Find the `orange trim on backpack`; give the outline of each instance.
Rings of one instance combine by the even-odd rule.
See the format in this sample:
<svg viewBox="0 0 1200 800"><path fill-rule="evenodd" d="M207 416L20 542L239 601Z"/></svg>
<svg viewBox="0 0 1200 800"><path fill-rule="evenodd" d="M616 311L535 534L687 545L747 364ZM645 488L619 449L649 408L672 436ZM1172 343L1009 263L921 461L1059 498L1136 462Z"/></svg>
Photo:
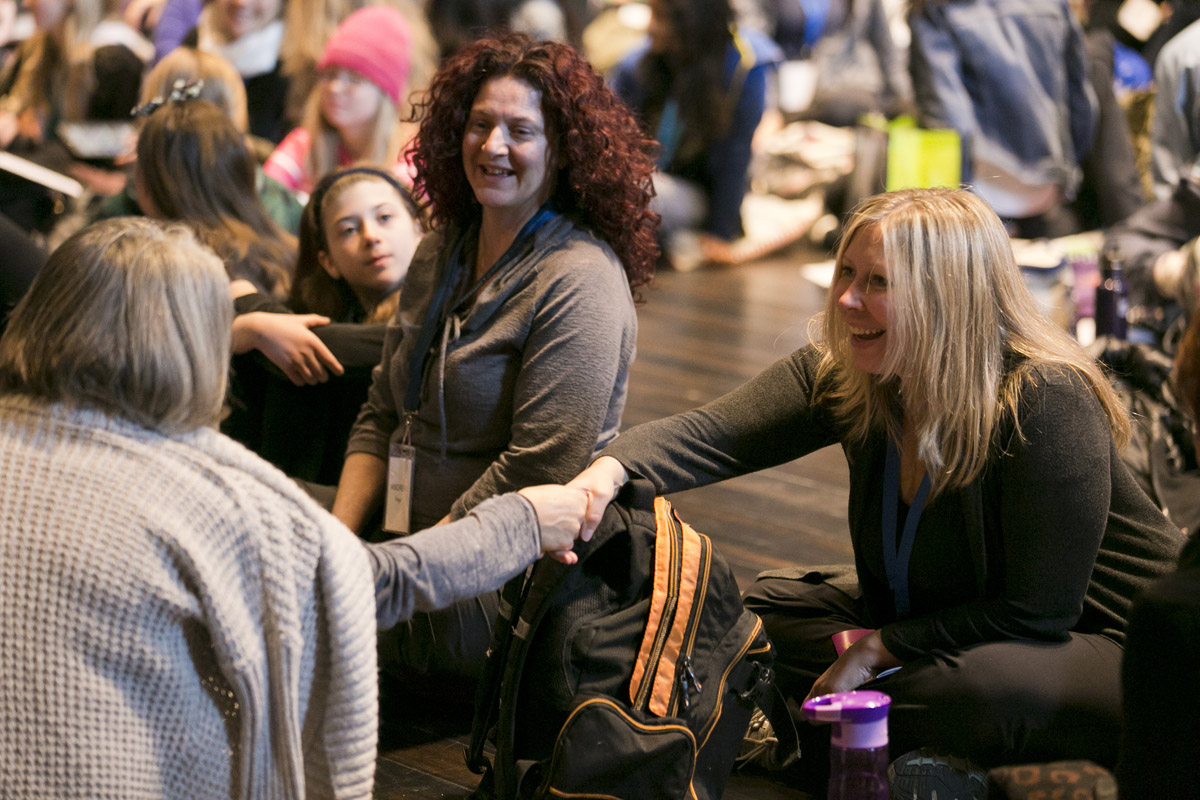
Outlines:
<svg viewBox="0 0 1200 800"><path fill-rule="evenodd" d="M670 631L658 662L648 710L657 715L664 716L670 713L672 694L677 685L677 663L681 655L696 593L701 565L702 545L699 534L689 526L679 521L682 532L683 545L679 564L675 567L678 571L677 601ZM669 503L664 498L657 498L656 503L656 520L660 514L668 515L678 521ZM656 587L659 568L659 555L656 551ZM670 519L666 522L670 528ZM659 530L663 527L660 521Z"/></svg>
<svg viewBox="0 0 1200 800"><path fill-rule="evenodd" d="M651 596L651 602L642 643L635 661L630 684L630 702L635 708L639 704L637 699L649 660L657 638L659 628L661 624L670 588L670 554L672 547L673 532L669 515L669 506L663 498L655 498L655 505L656 532L654 573Z"/></svg>

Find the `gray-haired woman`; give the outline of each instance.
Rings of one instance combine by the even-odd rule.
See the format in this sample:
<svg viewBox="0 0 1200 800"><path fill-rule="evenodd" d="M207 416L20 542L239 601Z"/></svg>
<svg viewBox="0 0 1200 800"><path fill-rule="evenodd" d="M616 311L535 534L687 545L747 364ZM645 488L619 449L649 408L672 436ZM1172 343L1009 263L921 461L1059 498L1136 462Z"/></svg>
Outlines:
<svg viewBox="0 0 1200 800"><path fill-rule="evenodd" d="M378 732L375 633L420 609L436 608L496 587L545 551L569 548L586 503L582 491L540 486L482 504L467 518L430 536L368 548L278 471L212 429L224 401L232 311L223 263L184 227L124 217L87 227L56 250L14 312L0 346L0 680L0 781L7 797L84 796L227 798L370 797Z"/></svg>

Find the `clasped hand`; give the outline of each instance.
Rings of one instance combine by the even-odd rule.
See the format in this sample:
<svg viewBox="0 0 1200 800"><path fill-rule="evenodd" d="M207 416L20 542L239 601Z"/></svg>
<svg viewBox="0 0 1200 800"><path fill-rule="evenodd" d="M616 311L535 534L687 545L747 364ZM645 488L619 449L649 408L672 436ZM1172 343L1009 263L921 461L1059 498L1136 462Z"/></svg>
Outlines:
<svg viewBox="0 0 1200 800"><path fill-rule="evenodd" d="M543 485L523 488L518 491L534 508L541 531L541 549L553 559L568 565L577 563L579 557L571 549L577 535L585 541L590 540L592 531L584 530L583 525L589 502L587 491L575 487L552 485Z"/></svg>
<svg viewBox="0 0 1200 800"><path fill-rule="evenodd" d="M588 498L588 504L581 534L585 541L589 539L601 521L605 510L620 489L629 479L628 473L619 461L609 456L601 456L582 472L565 485L584 490Z"/></svg>

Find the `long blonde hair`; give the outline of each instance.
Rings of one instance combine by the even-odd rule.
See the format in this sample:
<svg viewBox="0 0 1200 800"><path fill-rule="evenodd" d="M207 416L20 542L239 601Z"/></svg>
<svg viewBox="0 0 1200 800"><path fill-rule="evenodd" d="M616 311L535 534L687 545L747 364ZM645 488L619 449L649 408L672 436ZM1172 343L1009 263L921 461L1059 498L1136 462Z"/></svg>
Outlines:
<svg viewBox="0 0 1200 800"><path fill-rule="evenodd" d="M873 226L880 236L888 272L888 346L880 374L869 374L852 367L848 330L837 308L837 293L831 290L824 313L817 320L823 353L821 375L832 380L832 397L852 439L862 441L874 430L884 429L899 443L902 421L917 431L919 456L930 475L933 493L966 486L982 472L1002 420L1007 416L1019 427L1018 407L1023 387L1043 365L1066 367L1082 378L1101 402L1119 447L1129 439L1130 425L1127 413L1106 377L1077 342L1039 310L1021 278L1007 233L996 214L979 198L963 189L910 189L869 197L851 213L835 258L839 269L851 240Z"/></svg>
<svg viewBox="0 0 1200 800"><path fill-rule="evenodd" d="M303 127L309 132L311 144L308 155L308 169L314 183L340 166L338 156L342 141L339 132L325 120L321 110L321 88L319 84L312 91L306 106ZM396 106L388 95L376 88L380 95L380 101L370 139L370 152L362 154L353 154L353 160L390 165L395 164L409 137L410 129L400 121Z"/></svg>

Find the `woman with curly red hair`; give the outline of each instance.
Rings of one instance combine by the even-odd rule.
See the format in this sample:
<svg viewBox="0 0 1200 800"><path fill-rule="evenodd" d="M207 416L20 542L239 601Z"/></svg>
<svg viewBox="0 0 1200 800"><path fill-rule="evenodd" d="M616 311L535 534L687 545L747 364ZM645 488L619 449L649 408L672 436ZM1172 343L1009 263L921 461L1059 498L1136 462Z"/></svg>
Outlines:
<svg viewBox="0 0 1200 800"><path fill-rule="evenodd" d="M414 255L398 311L387 333L382 363L351 436L333 512L355 532L407 533L461 517L489 496L528 485L565 482L580 470L618 431L637 334L632 290L650 280L657 255L654 233L658 218L650 209L653 145L599 75L569 46L513 34L477 41L446 61L430 87L415 144L416 190L430 200L432 227ZM422 620L401 643L401 660L418 671L475 675L486 651L497 598L490 596L460 606L429 624Z"/></svg>

